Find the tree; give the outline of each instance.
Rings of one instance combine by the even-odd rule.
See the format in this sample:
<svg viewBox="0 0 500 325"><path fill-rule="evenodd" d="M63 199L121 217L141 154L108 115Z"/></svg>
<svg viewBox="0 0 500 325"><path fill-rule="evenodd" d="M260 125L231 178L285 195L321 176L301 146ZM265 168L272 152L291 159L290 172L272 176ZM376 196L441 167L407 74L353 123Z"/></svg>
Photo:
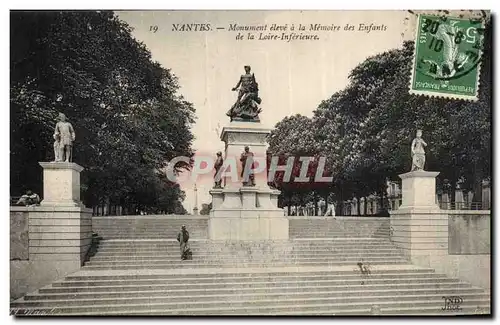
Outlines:
<svg viewBox="0 0 500 325"><path fill-rule="evenodd" d="M414 95L409 94L408 87L410 80L414 47L414 42L405 42L401 48L388 51L368 58L351 71L348 85L320 104L311 119L299 116L284 118L276 127L270 138L270 153L283 155L306 154L326 157L329 173L334 177L333 182L325 191L334 193L340 203L352 197L362 197L376 192L384 200L387 179L399 180L398 174L409 171L411 166L410 145L417 129L423 129L428 144L426 169L440 171L438 185L445 179L453 180L453 187L457 179L464 178L466 189L474 189L474 201L480 201L481 181L491 175L491 46L485 46L481 66L479 100L474 102ZM486 19L485 44L491 44L491 24L485 14L480 13ZM298 190L290 191L282 185L283 191L293 198ZM343 207L338 204L339 211Z"/></svg>
<svg viewBox="0 0 500 325"><path fill-rule="evenodd" d="M41 173L37 163L52 158L52 136L55 118L59 111L65 113L75 128L77 139L74 145L74 160L86 168L82 176L83 199L86 204L92 206L111 202L124 205L135 204L153 207L160 201L151 199L151 195L163 197L163 204L176 204L181 198L181 191L176 186L167 186L159 171L165 166L167 161L178 155L192 156L191 144L193 138L190 128L194 120L194 108L177 93L179 87L177 79L170 71L151 59L151 54L142 43L137 42L131 35L131 28L110 11L86 12L12 12L11 19L11 193L18 193L28 187L41 192ZM181 169L190 165L177 165Z"/></svg>
<svg viewBox="0 0 500 325"><path fill-rule="evenodd" d="M483 55L479 101L471 102L411 95L408 91L414 45L413 42L404 42L402 49L393 50L368 58L351 72L349 85L319 106L313 119L318 133L317 137L322 141L323 154L329 158L339 186L348 196L363 196L375 191L384 194L386 178L396 180L398 174L409 170L411 164L410 145L417 128L424 129L424 138L428 140L427 169L441 171L440 178L456 180L464 176L468 184L475 184L476 197L480 197L479 185L482 179L490 175L490 122L491 109L490 84L490 49L486 48ZM486 26L486 35L489 35L490 25ZM340 195L345 199L347 195Z"/></svg>
<svg viewBox="0 0 500 325"><path fill-rule="evenodd" d="M308 117L297 114L297 115L286 117L278 123L269 136L268 160L267 165L269 170L272 157L277 157L278 161L277 165L282 166L287 165L287 160L292 159L293 165L290 180L285 180L285 171L278 171L275 175L274 179L269 180L271 186L275 187L281 191L279 201L281 206L287 205L290 211L290 206L303 206L308 202L312 200L317 204L317 198L319 195L327 197L331 189L331 183L320 182L316 182L315 177L319 166L320 158L319 154L320 150L320 142L317 141L312 120ZM297 181L301 174L303 164L308 164L306 176L310 181ZM328 168L324 168L325 172L321 175L326 177L331 175ZM301 157L309 157L314 158L308 162L301 160Z"/></svg>

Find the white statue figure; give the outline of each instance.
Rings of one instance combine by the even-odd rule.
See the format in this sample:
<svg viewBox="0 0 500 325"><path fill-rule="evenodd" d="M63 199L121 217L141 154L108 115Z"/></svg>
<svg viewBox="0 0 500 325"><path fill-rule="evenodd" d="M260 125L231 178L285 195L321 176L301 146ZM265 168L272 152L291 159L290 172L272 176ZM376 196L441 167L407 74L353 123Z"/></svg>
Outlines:
<svg viewBox="0 0 500 325"><path fill-rule="evenodd" d="M71 123L66 121L66 117L63 113L59 113L59 122L56 124L53 137L55 141L54 144L55 162L63 162L61 161L70 162L72 159L72 144L75 139L75 133Z"/></svg>
<svg viewBox="0 0 500 325"><path fill-rule="evenodd" d="M412 166L411 171L422 170L424 170L425 160L425 152L424 147L428 146L427 145L425 141L421 138L422 134L422 130L417 130L416 137L412 142L411 148L412 158Z"/></svg>

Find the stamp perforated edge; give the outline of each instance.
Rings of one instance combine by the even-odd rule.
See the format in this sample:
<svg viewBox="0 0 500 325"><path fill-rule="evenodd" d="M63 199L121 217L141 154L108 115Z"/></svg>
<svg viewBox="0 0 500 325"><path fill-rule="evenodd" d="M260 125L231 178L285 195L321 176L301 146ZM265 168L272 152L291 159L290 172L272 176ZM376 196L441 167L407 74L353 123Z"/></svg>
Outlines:
<svg viewBox="0 0 500 325"><path fill-rule="evenodd" d="M479 97L480 79L481 72L482 58L483 50L478 50L481 58L477 68L476 83L477 85L475 95L472 96L455 94L435 92L428 91L414 90L412 87L415 75L416 67L415 68L416 59L417 43L417 39L419 28L419 21L421 15L430 15L439 18L435 13L427 13L423 12L417 14L414 35L414 41L415 43L412 60L410 81L408 86L410 94L417 95L421 95L429 97L442 98L447 98L451 99L471 101L473 102L478 101ZM484 29L485 26L482 20L481 24ZM452 17L450 18L463 19L463 18Z"/></svg>

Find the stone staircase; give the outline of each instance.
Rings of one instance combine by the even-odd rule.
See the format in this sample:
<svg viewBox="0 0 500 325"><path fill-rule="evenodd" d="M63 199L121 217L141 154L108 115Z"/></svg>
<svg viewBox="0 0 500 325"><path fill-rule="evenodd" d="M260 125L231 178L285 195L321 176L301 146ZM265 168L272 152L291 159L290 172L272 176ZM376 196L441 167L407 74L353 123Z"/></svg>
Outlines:
<svg viewBox="0 0 500 325"><path fill-rule="evenodd" d="M289 226L289 234L291 238L343 238L350 237L389 238L390 224L389 218L365 217L297 217L299 218L289 217L290 221Z"/></svg>
<svg viewBox="0 0 500 325"><path fill-rule="evenodd" d="M183 216L148 215L142 216L98 217L94 217L92 221L92 230L104 239L171 239L175 238L181 226L185 224L193 238L208 239L208 216ZM290 238L342 238L351 237L388 238L390 225L388 218L362 217L289 217L289 232Z"/></svg>
<svg viewBox="0 0 500 325"><path fill-rule="evenodd" d="M106 239L172 239L176 237L182 225L186 225L190 233L191 237L201 239L208 239L208 220L207 216L184 216L147 215L143 216L129 216L107 217L92 217L92 226L93 232Z"/></svg>
<svg viewBox="0 0 500 325"><path fill-rule="evenodd" d="M325 220L290 220L290 231L295 237L288 241L262 242L220 242L207 240L203 218L181 219L167 227L159 223L154 231L169 234L161 239L145 237L143 228L139 228L132 238L125 239L116 225L123 226L127 234L133 233L133 224L148 224L143 220L114 221L110 218L105 222L99 220L96 224L101 239L94 246L95 252L81 270L11 303L11 312L20 315L261 315L447 315L490 313L490 295L486 290L472 286L458 279L435 273L432 269L411 265L383 232L388 231L388 220L371 220L369 224L359 225L362 221L333 219ZM193 260L181 262L178 243L172 239L182 224L186 224L191 233L190 245L193 252ZM458 311L442 310L445 296L459 296L463 301ZM309 233L318 235L311 238L298 238Z"/></svg>
<svg viewBox="0 0 500 325"><path fill-rule="evenodd" d="M324 266L357 265L357 263L384 265L391 264L407 264L398 249L391 244L387 239L342 239L340 240L296 240L288 242L213 242L206 240L193 240L190 244L193 254L193 260L185 261L180 260L179 246L177 242L171 240L157 241L126 241L104 240L99 243L98 253L86 264L85 268L89 270L157 269L178 268L232 267L236 265L240 267L281 266L295 265L306 266Z"/></svg>

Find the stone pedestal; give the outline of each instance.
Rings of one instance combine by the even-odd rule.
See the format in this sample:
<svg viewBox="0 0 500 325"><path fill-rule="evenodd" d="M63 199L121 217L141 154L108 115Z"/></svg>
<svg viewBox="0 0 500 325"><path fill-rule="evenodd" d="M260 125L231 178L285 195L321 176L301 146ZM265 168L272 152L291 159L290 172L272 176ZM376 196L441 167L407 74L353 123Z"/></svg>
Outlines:
<svg viewBox="0 0 500 325"><path fill-rule="evenodd" d="M27 236L26 241L28 245L25 249L23 254L10 261L11 279L11 297L18 297L33 291L80 269L92 242L92 210L84 207L80 200L80 173L84 168L74 163L60 163L39 162L43 169L44 188L43 199L40 206L22 207L11 207L11 225L13 217L17 219L21 215L28 220ZM15 228L10 230L15 232Z"/></svg>
<svg viewBox="0 0 500 325"><path fill-rule="evenodd" d="M391 238L395 245L401 248L414 261L429 255L429 254L442 255L447 254L448 246L448 215L445 211L440 209L436 203L435 194L436 190L435 179L440 172L415 171L400 175L402 182L402 204L398 210L392 211L390 213L391 226L393 231Z"/></svg>
<svg viewBox="0 0 500 325"><path fill-rule="evenodd" d="M462 252L455 251L460 247L481 247L485 248L489 242L488 233L489 211L461 211L440 209L436 203L435 194L435 177L440 173L436 172L416 171L401 175L403 186L403 203L397 211L390 211L390 220L392 232L391 241L400 248L413 264L423 267L435 269L436 273L440 273L469 282L474 285L486 288L490 286L490 255L483 255L485 251L476 251L466 250ZM486 220L480 223L476 217L485 212Z"/></svg>
<svg viewBox="0 0 500 325"><path fill-rule="evenodd" d="M84 168L75 163L57 162L38 162L43 168L43 201L41 202L41 206L57 206L78 207L82 207L82 204L80 200L80 173Z"/></svg>
<svg viewBox="0 0 500 325"><path fill-rule="evenodd" d="M436 178L439 174L439 172L420 171L414 171L399 175L402 180L402 204L400 208L436 209L439 209L435 199L436 187Z"/></svg>
<svg viewBox="0 0 500 325"><path fill-rule="evenodd" d="M212 207L211 211L212 211L217 208L218 208L222 205L224 198L223 192L222 188L214 188L210 190L209 193L212 197Z"/></svg>
<svg viewBox="0 0 500 325"><path fill-rule="evenodd" d="M209 221L209 238L213 240L288 240L288 220L284 215L283 209L277 208L277 200L280 192L269 188L266 164L266 138L270 130L261 127L260 123L250 122L231 122L229 126L222 129L221 140L225 142L225 162L232 160L236 162L233 166L237 166L238 180L225 176L223 189L213 189L209 192L212 196L212 208ZM250 150L254 155L254 161L259 165L254 167L262 171L255 174L255 186L242 186L243 181L240 176L242 168L239 160L245 146L249 146Z"/></svg>

